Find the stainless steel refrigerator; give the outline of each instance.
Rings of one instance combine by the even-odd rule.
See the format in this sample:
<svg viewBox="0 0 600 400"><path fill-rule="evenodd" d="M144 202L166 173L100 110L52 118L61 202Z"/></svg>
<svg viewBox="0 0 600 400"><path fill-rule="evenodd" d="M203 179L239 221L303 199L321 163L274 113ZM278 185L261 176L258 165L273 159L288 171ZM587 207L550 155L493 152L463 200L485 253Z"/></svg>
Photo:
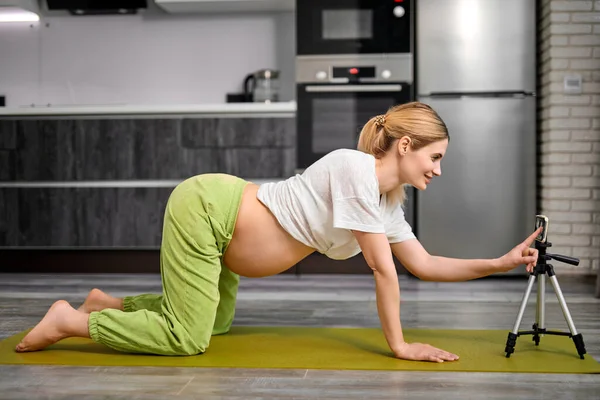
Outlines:
<svg viewBox="0 0 600 400"><path fill-rule="evenodd" d="M536 101L534 95L536 84L536 29L535 0L419 0L417 4L416 59L417 98L433 107L447 124L450 136L449 148L441 163L442 176L434 178L426 190L417 192L416 209L416 235L430 254L458 258L494 258L504 254L534 231L536 207ZM524 273L524 266L520 266L511 273Z"/></svg>

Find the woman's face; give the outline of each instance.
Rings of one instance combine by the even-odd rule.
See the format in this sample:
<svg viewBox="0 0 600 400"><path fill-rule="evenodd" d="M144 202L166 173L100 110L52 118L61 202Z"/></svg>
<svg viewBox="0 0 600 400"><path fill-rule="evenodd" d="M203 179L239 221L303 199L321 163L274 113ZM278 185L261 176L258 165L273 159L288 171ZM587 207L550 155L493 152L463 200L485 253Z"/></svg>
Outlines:
<svg viewBox="0 0 600 400"><path fill-rule="evenodd" d="M401 178L404 182L411 185L420 190L425 190L434 176L441 176L441 161L446 151L448 144L448 139L444 139L430 144L417 150L410 149L410 145L406 147L406 153L400 157L400 169L403 175ZM401 144L399 150L402 154L405 147Z"/></svg>

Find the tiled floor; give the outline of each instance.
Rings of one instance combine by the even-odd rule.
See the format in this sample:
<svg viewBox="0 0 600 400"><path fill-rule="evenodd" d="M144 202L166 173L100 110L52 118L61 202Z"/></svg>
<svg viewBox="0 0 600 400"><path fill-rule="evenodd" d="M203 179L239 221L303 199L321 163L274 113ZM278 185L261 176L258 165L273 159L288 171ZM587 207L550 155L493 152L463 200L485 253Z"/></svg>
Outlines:
<svg viewBox="0 0 600 400"><path fill-rule="evenodd" d="M167 397L196 399L231 398L310 398L383 399L403 397L423 399L463 399L468 396L495 399L519 398L600 399L600 375L399 372L389 371L350 371L172 368L134 367L0 366L0 399L83 398L163 399ZM362 327L379 327L373 281L370 275L319 275L307 276L282 275L269 278L241 280L235 325L284 325ZM507 279L486 279L457 283L432 283L401 276L401 313L403 326L417 328L512 329L527 282L527 277ZM31 275L0 274L0 340L35 325L55 300L66 299L78 307L92 287L98 287L116 296L160 291L159 275ZM557 275L576 327L583 335L588 355L600 360L600 299L593 297L595 280ZM551 287L547 284L546 319L548 329L566 329L566 323ZM522 329L527 329L535 319L535 290L523 319Z"/></svg>

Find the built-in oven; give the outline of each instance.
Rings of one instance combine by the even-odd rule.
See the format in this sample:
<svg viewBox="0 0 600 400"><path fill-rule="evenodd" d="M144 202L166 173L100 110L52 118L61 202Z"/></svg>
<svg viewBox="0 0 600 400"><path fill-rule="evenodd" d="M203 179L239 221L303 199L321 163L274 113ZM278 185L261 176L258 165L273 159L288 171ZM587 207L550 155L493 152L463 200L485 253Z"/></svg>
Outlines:
<svg viewBox="0 0 600 400"><path fill-rule="evenodd" d="M296 25L297 55L368 54L395 53L412 53L413 42L412 37L412 22L414 18L411 9L412 0L297 0L296 15Z"/></svg>
<svg viewBox="0 0 600 400"><path fill-rule="evenodd" d="M396 55L392 57L373 56L367 57L332 57L328 61L321 58L317 60L297 60L297 166L301 171L331 151L341 148L357 148L359 134L364 124L373 116L385 113L392 106L408 102L414 98L412 83L412 57L408 55Z"/></svg>

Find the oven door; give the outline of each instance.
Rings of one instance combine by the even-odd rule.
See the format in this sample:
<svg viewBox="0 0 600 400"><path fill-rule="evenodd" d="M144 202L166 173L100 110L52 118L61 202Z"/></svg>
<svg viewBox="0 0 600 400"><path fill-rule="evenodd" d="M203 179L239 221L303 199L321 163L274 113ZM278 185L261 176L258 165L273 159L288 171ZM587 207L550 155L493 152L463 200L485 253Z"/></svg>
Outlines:
<svg viewBox="0 0 600 400"><path fill-rule="evenodd" d="M302 0L297 2L296 17L297 55L369 54L390 53L411 53L411 22L413 18L411 11L411 0Z"/></svg>
<svg viewBox="0 0 600 400"><path fill-rule="evenodd" d="M360 132L363 126L371 117L384 113L392 106L409 102L413 98L411 84L402 83L346 84L302 84L297 86L297 168L302 170L333 150L343 148L356 149Z"/></svg>

